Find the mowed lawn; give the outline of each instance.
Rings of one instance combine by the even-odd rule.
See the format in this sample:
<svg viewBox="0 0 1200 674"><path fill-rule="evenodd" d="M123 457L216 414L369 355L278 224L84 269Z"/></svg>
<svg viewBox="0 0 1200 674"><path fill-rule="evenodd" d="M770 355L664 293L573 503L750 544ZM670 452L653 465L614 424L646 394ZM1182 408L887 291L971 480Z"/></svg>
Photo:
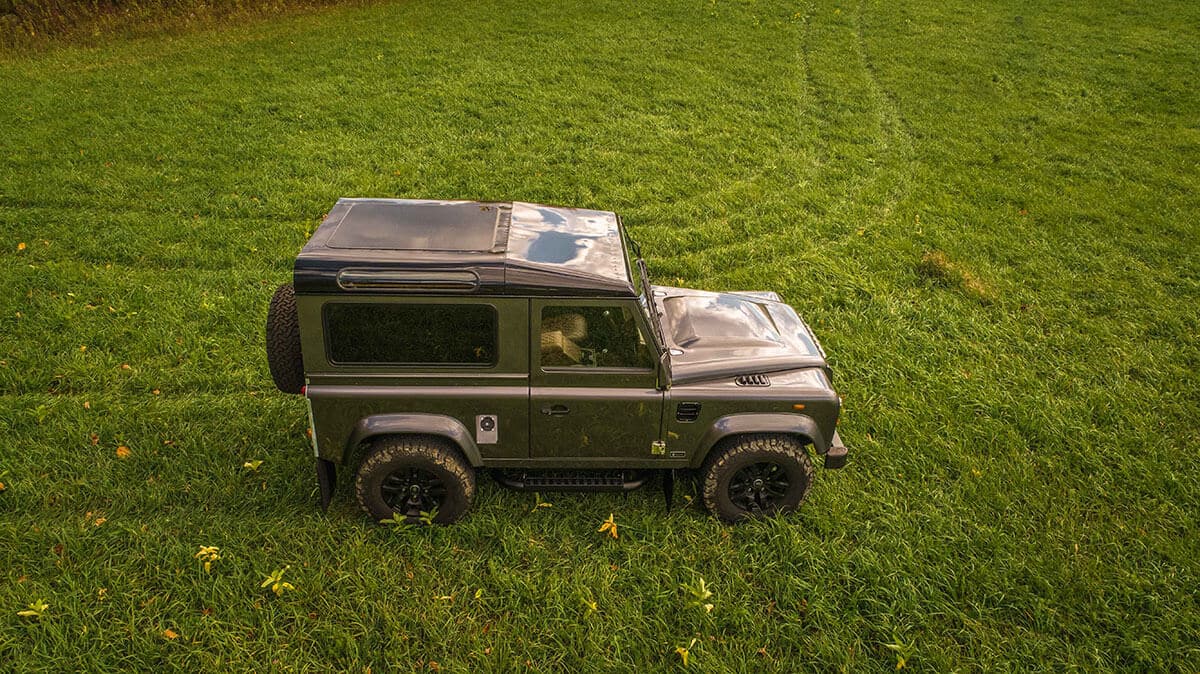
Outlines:
<svg viewBox="0 0 1200 674"><path fill-rule="evenodd" d="M341 8L156 37L59 48L0 58L0 497L0 670L226 669L656 670L687 667L696 670L1200 670L1200 318L1200 49L1200 4L1185 2L830 2L705 1L549 3L429 0ZM656 488L625 495L542 494L549 507L482 478L476 508L456 526L398 531L370 523L356 507L345 478L329 514L319 512L303 402L272 389L261 338L267 302L308 235L339 196L512 199L616 210L645 247L655 282L710 289L775 289L810 321L830 355L846 405L840 432L853 453L845 471L821 473L803 511L776 521L725 527L693 505L666 513ZM294 588L277 597L259 583L283 568ZM195 555L202 545L221 548L208 573ZM611 512L620 530L616 541L596 530ZM40 619L17 614L42 599L49 606Z"/></svg>

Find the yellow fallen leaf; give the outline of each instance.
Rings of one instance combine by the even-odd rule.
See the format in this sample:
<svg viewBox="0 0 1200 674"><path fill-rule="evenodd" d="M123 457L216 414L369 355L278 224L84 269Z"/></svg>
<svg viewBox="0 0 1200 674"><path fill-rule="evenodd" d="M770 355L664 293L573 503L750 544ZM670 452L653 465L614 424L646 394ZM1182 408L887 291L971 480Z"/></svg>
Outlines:
<svg viewBox="0 0 1200 674"><path fill-rule="evenodd" d="M610 534L612 538L616 539L618 538L617 525L614 519L614 515L610 514L609 518L604 521L598 530L601 534L606 532Z"/></svg>
<svg viewBox="0 0 1200 674"><path fill-rule="evenodd" d="M243 465L244 468L253 471L255 471L262 465L263 461L261 460L253 460L251 461L246 461Z"/></svg>
<svg viewBox="0 0 1200 674"><path fill-rule="evenodd" d="M122 445L117 447L116 452L116 456L120 459L128 459L131 455L131 450L126 446Z"/></svg>
<svg viewBox="0 0 1200 674"><path fill-rule="evenodd" d="M203 561L203 566L206 573L211 573L211 569L214 562L221 560L219 553L219 547L215 546L200 546L199 550L194 557Z"/></svg>
<svg viewBox="0 0 1200 674"><path fill-rule="evenodd" d="M17 246L17 251L22 251L26 249L26 243L22 242L19 242Z"/></svg>
<svg viewBox="0 0 1200 674"><path fill-rule="evenodd" d="M17 615L22 617L41 618L43 617L49 607L48 603L41 599L28 605L28 610L17 611Z"/></svg>
<svg viewBox="0 0 1200 674"><path fill-rule="evenodd" d="M179 635L174 631L170 629L163 630L163 635L166 639L171 640L177 639Z"/></svg>
<svg viewBox="0 0 1200 674"><path fill-rule="evenodd" d="M131 366L127 363L123 363L122 365L121 363L120 369L125 370L132 370Z"/></svg>
<svg viewBox="0 0 1200 674"><path fill-rule="evenodd" d="M95 527L98 527L103 525L108 520L104 517L98 517L93 523Z"/></svg>
<svg viewBox="0 0 1200 674"><path fill-rule="evenodd" d="M540 508L549 508L554 507L552 503L543 501L540 497L540 493L535 492L535 504L531 512L536 512Z"/></svg>

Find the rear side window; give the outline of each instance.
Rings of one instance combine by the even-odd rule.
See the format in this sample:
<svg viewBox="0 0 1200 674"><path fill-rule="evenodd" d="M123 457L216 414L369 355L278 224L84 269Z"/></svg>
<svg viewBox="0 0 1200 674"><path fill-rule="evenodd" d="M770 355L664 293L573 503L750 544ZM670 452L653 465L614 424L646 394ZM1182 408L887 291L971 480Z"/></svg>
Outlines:
<svg viewBox="0 0 1200 674"><path fill-rule="evenodd" d="M496 364L497 312L493 306L474 304L454 304L352 303L333 302L325 305L323 313L330 362L341 364L466 365L492 365Z"/></svg>

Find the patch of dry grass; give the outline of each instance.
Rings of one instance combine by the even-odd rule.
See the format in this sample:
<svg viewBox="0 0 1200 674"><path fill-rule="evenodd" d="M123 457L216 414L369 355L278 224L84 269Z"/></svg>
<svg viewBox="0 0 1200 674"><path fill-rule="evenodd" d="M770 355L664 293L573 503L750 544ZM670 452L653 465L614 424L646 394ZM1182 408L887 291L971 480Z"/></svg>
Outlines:
<svg viewBox="0 0 1200 674"><path fill-rule="evenodd" d="M938 250L924 252L916 266L917 272L922 276L945 286L957 288L969 296L985 304L989 304L995 300L995 294L992 288L964 265L950 260L945 252Z"/></svg>
<svg viewBox="0 0 1200 674"><path fill-rule="evenodd" d="M143 36L291 13L336 4L363 4L371 0L75 0L0 0L0 50L18 52L33 49L38 50L67 43L95 44L118 37Z"/></svg>

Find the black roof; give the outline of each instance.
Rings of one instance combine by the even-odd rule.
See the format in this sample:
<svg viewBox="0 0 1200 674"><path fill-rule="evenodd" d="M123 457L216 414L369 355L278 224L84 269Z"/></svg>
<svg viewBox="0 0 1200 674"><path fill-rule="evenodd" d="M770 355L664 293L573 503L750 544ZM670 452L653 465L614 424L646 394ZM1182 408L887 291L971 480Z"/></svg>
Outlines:
<svg viewBox="0 0 1200 674"><path fill-rule="evenodd" d="M296 258L293 278L297 293L366 292L486 293L499 294L633 296L634 292L619 219L614 213L516 202L491 202L341 198Z"/></svg>

